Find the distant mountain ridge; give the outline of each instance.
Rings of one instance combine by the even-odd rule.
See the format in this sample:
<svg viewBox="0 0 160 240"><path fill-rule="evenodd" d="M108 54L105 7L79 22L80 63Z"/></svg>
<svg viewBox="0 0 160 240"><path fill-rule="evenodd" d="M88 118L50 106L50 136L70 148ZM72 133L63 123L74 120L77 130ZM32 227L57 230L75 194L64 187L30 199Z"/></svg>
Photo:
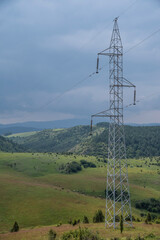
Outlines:
<svg viewBox="0 0 160 240"><path fill-rule="evenodd" d="M18 127L11 126L13 127L0 127L0 135L8 135L16 133L29 132L38 131L43 129L34 128L30 127L24 127L18 126L20 127L16 126Z"/></svg>
<svg viewBox="0 0 160 240"><path fill-rule="evenodd" d="M10 133L14 134L15 133L29 132L33 131L37 131L45 129L49 129L66 128L70 128L79 125L89 125L90 123L90 119L69 119L65 120L47 121L23 122L23 123L4 124L0 124L0 135L4 135ZM160 123L156 123L142 124L141 124L130 123L125 125L134 126L160 126ZM97 123L96 120L95 123Z"/></svg>
<svg viewBox="0 0 160 240"><path fill-rule="evenodd" d="M69 119L67 120L46 121L38 121L18 123L8 124L0 124L0 135L3 135L10 132L10 133L14 134L15 133L19 133L33 131L37 131L45 129L49 129L66 128L73 127L79 125L87 125L91 122L87 119Z"/></svg>

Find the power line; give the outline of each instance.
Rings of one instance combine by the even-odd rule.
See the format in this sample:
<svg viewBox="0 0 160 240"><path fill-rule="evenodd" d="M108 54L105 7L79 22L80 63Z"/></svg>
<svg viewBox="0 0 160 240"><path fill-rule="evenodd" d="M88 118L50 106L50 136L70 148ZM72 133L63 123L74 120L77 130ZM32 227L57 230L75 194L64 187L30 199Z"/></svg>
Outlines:
<svg viewBox="0 0 160 240"><path fill-rule="evenodd" d="M152 96L156 96L160 95L160 93L159 92L155 92L146 96L144 96L136 100L135 102L138 103L145 100L146 99L147 99ZM125 106L124 108L127 108L135 104L133 103L130 104Z"/></svg>
<svg viewBox="0 0 160 240"><path fill-rule="evenodd" d="M138 43L133 46L123 53L125 54L129 52L135 48L139 46L143 43L149 39L157 33L160 32L160 28L157 29L157 30L153 32L148 36L142 40ZM106 65L106 64L100 68L99 69L100 72Z"/></svg>
<svg viewBox="0 0 160 240"><path fill-rule="evenodd" d="M123 9L125 10L121 12L119 16L120 17L126 13L133 5L135 5L136 2L138 2L138 0L136 0L130 4L126 9Z"/></svg>
<svg viewBox="0 0 160 240"><path fill-rule="evenodd" d="M80 46L79 50L86 46L86 45L96 39L97 37L98 36L111 25L113 21L109 21L111 22L109 23L108 24L103 27L105 28L103 28L97 32L94 36L87 41L85 41L87 42L81 45L83 46ZM125 9L118 15L120 17L126 13L128 11L129 11L130 8L133 7L133 4L134 6L137 1L138 3L138 0L136 0L133 2Z"/></svg>
<svg viewBox="0 0 160 240"><path fill-rule="evenodd" d="M62 97L67 93L76 87L83 82L90 78L97 73L95 72L93 72L86 77L82 79L76 83L71 87L66 90L62 93L57 96L51 100L49 101L38 109L39 110L47 106L51 103L54 102Z"/></svg>
<svg viewBox="0 0 160 240"><path fill-rule="evenodd" d="M90 78L95 74L97 73L95 72L93 72L83 79L82 79L71 87L63 92L64 93L60 94L51 100L49 101L41 107L40 106L39 110L46 106L62 97L68 92L83 82ZM90 40L80 46L79 50L83 48L90 42L91 42L100 34L105 30L111 25L112 21L110 23L106 25L103 29L98 31ZM125 9L119 14L119 17L125 14L138 0L137 0L133 2ZM101 71L105 65L98 69ZM67 60L66 60L65 63L69 61Z"/></svg>
<svg viewBox="0 0 160 240"><path fill-rule="evenodd" d="M75 88L75 87L79 85L83 82L84 82L88 79L92 77L92 76L96 74L96 72L93 72L87 76L79 81L69 88L65 90L65 91L49 101L41 107L38 109L41 109L47 106L53 102L54 102L62 97L68 92ZM159 32L160 32L160 28L157 29L157 30L153 32L148 36L142 40L138 43L133 46L123 53L125 54L129 52L135 48L139 46L152 37ZM124 10L119 16L121 16L127 12L137 1L137 0L135 1ZM106 64L104 65L103 66L99 68L99 72L100 71L106 66ZM87 44L84 44L81 48L85 46ZM98 34L95 35L95 36L96 37ZM110 26L110 25L111 24L107 25ZM92 42L92 39L91 40Z"/></svg>
<svg viewBox="0 0 160 240"><path fill-rule="evenodd" d="M57 100L63 96L68 92L70 91L83 82L90 78L97 73L95 72L93 72L87 76L76 83L71 87L66 90L61 94L60 94L51 100L49 101L41 107L38 109L41 109L45 107L51 103ZM160 32L160 28L157 29L157 30L153 32L148 36L142 40L138 43L133 46L123 53L125 54L129 52L135 48L139 46L152 37L159 32ZM106 64L104 65L103 66L99 68L99 72L100 71L106 66Z"/></svg>
<svg viewBox="0 0 160 240"><path fill-rule="evenodd" d="M150 34L150 35L145 38L138 43L133 46L123 53L125 54L137 47L143 43L147 40L151 38L153 36L159 32L160 32L160 28L158 29Z"/></svg>

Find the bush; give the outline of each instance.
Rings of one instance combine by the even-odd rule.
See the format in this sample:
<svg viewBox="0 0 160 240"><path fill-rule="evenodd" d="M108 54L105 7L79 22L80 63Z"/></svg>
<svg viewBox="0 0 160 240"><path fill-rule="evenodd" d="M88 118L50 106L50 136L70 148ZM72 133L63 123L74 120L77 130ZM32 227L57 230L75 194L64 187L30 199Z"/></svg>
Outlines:
<svg viewBox="0 0 160 240"><path fill-rule="evenodd" d="M156 224L160 224L160 220L156 220L155 222Z"/></svg>
<svg viewBox="0 0 160 240"><path fill-rule="evenodd" d="M152 219L150 213L148 213L147 216L147 221L150 222L151 222Z"/></svg>
<svg viewBox="0 0 160 240"><path fill-rule="evenodd" d="M151 199L139 201L135 204L135 207L139 209L144 209L150 212L156 213L160 213L160 201L153 198L151 198Z"/></svg>
<svg viewBox="0 0 160 240"><path fill-rule="evenodd" d="M12 229L11 228L11 232L18 232L19 230L19 226L17 222L15 220L15 222Z"/></svg>
<svg viewBox="0 0 160 240"><path fill-rule="evenodd" d="M63 173L69 174L74 173L76 173L82 170L82 169L81 165L77 162L73 161L74 162L70 162L66 164L62 164L59 168L59 171Z"/></svg>
<svg viewBox="0 0 160 240"><path fill-rule="evenodd" d="M119 222L120 220L120 218L117 214L115 217L115 222Z"/></svg>
<svg viewBox="0 0 160 240"><path fill-rule="evenodd" d="M80 160L81 165L85 168L90 168L88 167L92 168L96 168L96 165L94 163L86 161L87 160Z"/></svg>
<svg viewBox="0 0 160 240"><path fill-rule="evenodd" d="M72 223L73 227L74 226L77 224L77 220L75 218Z"/></svg>
<svg viewBox="0 0 160 240"><path fill-rule="evenodd" d="M104 222L104 218L105 219L103 214L101 210L100 209L96 212L95 213L95 214L93 218L93 222L95 223Z"/></svg>
<svg viewBox="0 0 160 240"><path fill-rule="evenodd" d="M154 240L156 236L152 233L151 233L144 238L147 239L150 238L148 239L154 238Z"/></svg>
<svg viewBox="0 0 160 240"><path fill-rule="evenodd" d="M102 240L97 233L96 234L86 228L81 229L79 226L79 229L74 231L71 231L67 233L64 233L61 238L61 240Z"/></svg>
<svg viewBox="0 0 160 240"><path fill-rule="evenodd" d="M62 222L60 222L55 226L60 227L62 224Z"/></svg>
<svg viewBox="0 0 160 240"><path fill-rule="evenodd" d="M89 223L88 217L86 216L85 215L83 219L83 223L86 223L84 224Z"/></svg>
<svg viewBox="0 0 160 240"><path fill-rule="evenodd" d="M132 216L132 221L136 221L136 220L133 214Z"/></svg>
<svg viewBox="0 0 160 240"><path fill-rule="evenodd" d="M139 236L134 239L136 240L144 240L144 238L139 235Z"/></svg>
<svg viewBox="0 0 160 240"><path fill-rule="evenodd" d="M145 223L148 224L147 218L146 220L145 218Z"/></svg>
<svg viewBox="0 0 160 240"><path fill-rule="evenodd" d="M50 230L48 234L49 236L49 240L55 240L57 235L55 231L51 229Z"/></svg>
<svg viewBox="0 0 160 240"><path fill-rule="evenodd" d="M72 224L72 220L71 218L68 222L68 224Z"/></svg>

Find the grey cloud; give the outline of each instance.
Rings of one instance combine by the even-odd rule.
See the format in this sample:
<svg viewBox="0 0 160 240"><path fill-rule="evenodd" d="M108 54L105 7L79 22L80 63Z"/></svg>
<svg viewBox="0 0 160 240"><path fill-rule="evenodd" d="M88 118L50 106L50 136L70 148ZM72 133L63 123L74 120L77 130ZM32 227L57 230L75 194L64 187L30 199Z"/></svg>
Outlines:
<svg viewBox="0 0 160 240"><path fill-rule="evenodd" d="M6 113L16 113L33 112L38 114L40 107L42 112L48 113L48 118L52 118L50 112L60 112L71 115L77 116L81 115L86 116L91 113L101 110L106 109L108 104L108 97L107 93L108 85L108 66L102 74L85 82L74 90L68 93L54 103L47 105L45 109L41 107L66 90L95 70L97 52L108 46L110 40L112 28L112 19L125 9L130 4L130 0L119 1L99 0L77 1L73 0L65 1L20 0L8 1L5 0L5 8L1 7L0 24L0 70L1 88L0 93L1 99L0 110L12 120L12 116ZM160 73L159 66L159 33L140 46L124 56L124 74L128 79L136 84L139 95L142 95L151 89L152 84L159 86L158 77ZM136 4L122 15L119 20L119 24L123 43L126 50L140 41L157 28L157 22L159 22L160 10L150 1L138 1ZM148 105L148 111L152 108L157 111L159 99L155 99L155 103L151 101ZM106 100L104 94L104 102L99 89L105 88ZM101 60L99 65L108 64L108 59ZM129 110L142 112L143 107L138 108L137 106L137 110ZM94 95L92 90L87 92L87 89L94 89Z"/></svg>

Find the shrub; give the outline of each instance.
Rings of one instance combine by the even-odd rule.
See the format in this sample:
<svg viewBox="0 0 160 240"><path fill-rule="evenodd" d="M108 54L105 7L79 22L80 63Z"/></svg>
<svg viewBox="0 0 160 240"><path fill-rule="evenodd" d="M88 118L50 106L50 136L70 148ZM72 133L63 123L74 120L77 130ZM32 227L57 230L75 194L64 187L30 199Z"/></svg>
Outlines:
<svg viewBox="0 0 160 240"><path fill-rule="evenodd" d="M86 216L84 216L83 221L83 223L89 223L88 217Z"/></svg>
<svg viewBox="0 0 160 240"><path fill-rule="evenodd" d="M15 220L15 222L12 229L11 228L11 232L18 232L19 230L19 226L17 222Z"/></svg>
<svg viewBox="0 0 160 240"><path fill-rule="evenodd" d="M62 222L60 222L55 226L60 227L62 224Z"/></svg>
<svg viewBox="0 0 160 240"><path fill-rule="evenodd" d="M70 162L66 164L62 164L59 168L59 171L63 173L69 174L72 173L76 173L82 170L82 169L81 165L77 162L73 161L74 162Z"/></svg>
<svg viewBox="0 0 160 240"><path fill-rule="evenodd" d="M144 209L150 212L156 213L160 213L160 201L153 198L151 198L151 199L139 201L135 204L135 207L139 209Z"/></svg>
<svg viewBox="0 0 160 240"><path fill-rule="evenodd" d="M152 219L150 213L148 213L147 216L147 221L150 222L151 222Z"/></svg>
<svg viewBox="0 0 160 240"><path fill-rule="evenodd" d="M68 222L68 224L72 224L72 220L71 218Z"/></svg>
<svg viewBox="0 0 160 240"><path fill-rule="evenodd" d="M132 216L132 221L136 221L136 220L133 214Z"/></svg>
<svg viewBox="0 0 160 240"><path fill-rule="evenodd" d="M72 223L73 227L74 226L78 223L76 219L74 219Z"/></svg>
<svg viewBox="0 0 160 240"><path fill-rule="evenodd" d="M154 238L154 240L156 236L152 233L148 234L145 238L147 239L150 238L148 239Z"/></svg>
<svg viewBox="0 0 160 240"><path fill-rule="evenodd" d="M156 224L160 224L160 220L156 220L155 222Z"/></svg>
<svg viewBox="0 0 160 240"><path fill-rule="evenodd" d="M50 230L48 234L49 236L49 240L55 240L57 235L55 231L51 229Z"/></svg>
<svg viewBox="0 0 160 240"><path fill-rule="evenodd" d="M96 223L100 222L104 222L104 216L101 210L100 209L96 212L95 213L95 214L93 218L93 222Z"/></svg>
<svg viewBox="0 0 160 240"><path fill-rule="evenodd" d="M81 165L85 168L96 168L96 165L94 163L86 161L87 160L80 160Z"/></svg>
<svg viewBox="0 0 160 240"><path fill-rule="evenodd" d="M144 240L144 238L139 235L139 236L134 239L136 240Z"/></svg>
<svg viewBox="0 0 160 240"><path fill-rule="evenodd" d="M127 238L126 236L126 240L132 240L131 236L128 236Z"/></svg>
<svg viewBox="0 0 160 240"><path fill-rule="evenodd" d="M79 226L79 229L74 231L71 231L67 233L64 233L61 238L61 240L102 240L97 233L96 234L86 228L82 228L82 230Z"/></svg>
<svg viewBox="0 0 160 240"><path fill-rule="evenodd" d="M117 214L115 217L115 222L119 222L120 220L120 218Z"/></svg>
<svg viewBox="0 0 160 240"><path fill-rule="evenodd" d="M147 218L146 220L145 218L145 223L148 224Z"/></svg>

